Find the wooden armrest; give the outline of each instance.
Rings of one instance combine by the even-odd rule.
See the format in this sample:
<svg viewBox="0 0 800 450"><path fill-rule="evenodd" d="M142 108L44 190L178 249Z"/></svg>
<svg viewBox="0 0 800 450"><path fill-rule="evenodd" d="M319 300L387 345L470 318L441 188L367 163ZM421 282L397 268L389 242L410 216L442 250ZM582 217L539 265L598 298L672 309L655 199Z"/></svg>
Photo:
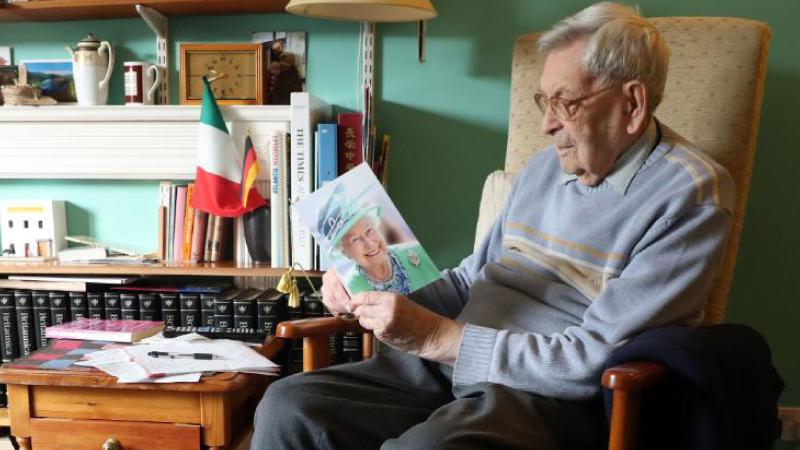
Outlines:
<svg viewBox="0 0 800 450"><path fill-rule="evenodd" d="M602 380L603 387L613 389L613 396L610 426L609 450L630 450L635 448L638 422L638 415L642 391L646 388L660 382L666 378L668 370L664 365L655 362L637 361L614 366L603 373Z"/></svg>
<svg viewBox="0 0 800 450"><path fill-rule="evenodd" d="M257 347L256 351L266 358L273 358L278 352L285 344L285 341L274 336L267 336L263 343L261 347Z"/></svg>
<svg viewBox="0 0 800 450"><path fill-rule="evenodd" d="M663 364L655 362L637 361L618 365L606 370L602 376L602 386L615 390L642 390L659 382L666 378L668 370Z"/></svg>
<svg viewBox="0 0 800 450"><path fill-rule="evenodd" d="M293 339L315 336L328 335L335 332L346 331L350 331L362 333L366 332L357 321L348 321L334 317L323 317L319 318L301 319L281 322L277 325L276 332L276 336L280 338Z"/></svg>

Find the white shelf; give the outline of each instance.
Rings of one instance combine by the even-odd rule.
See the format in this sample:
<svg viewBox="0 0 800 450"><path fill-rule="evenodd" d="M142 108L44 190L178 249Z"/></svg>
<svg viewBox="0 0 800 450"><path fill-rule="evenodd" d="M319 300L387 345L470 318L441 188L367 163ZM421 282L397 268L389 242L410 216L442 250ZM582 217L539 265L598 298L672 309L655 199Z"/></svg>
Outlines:
<svg viewBox="0 0 800 450"><path fill-rule="evenodd" d="M176 180L193 179L195 174L200 106L142 106L136 107L114 106L83 107L67 105L44 107L0 107L0 179L125 179ZM260 158L266 161L266 143L274 130L290 131L291 106L264 106L222 106L221 110L227 121L235 142L243 141L248 129L259 152ZM261 172L266 180L267 170Z"/></svg>

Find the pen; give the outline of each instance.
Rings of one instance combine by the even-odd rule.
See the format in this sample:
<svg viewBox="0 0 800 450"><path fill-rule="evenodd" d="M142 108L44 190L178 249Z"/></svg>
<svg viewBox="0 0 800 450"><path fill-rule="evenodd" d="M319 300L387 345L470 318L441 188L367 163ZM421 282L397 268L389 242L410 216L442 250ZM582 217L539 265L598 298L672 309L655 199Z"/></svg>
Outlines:
<svg viewBox="0 0 800 450"><path fill-rule="evenodd" d="M179 353L173 352L153 351L148 352L148 356L155 358L185 359L211 360L214 359L225 359L222 357L214 354L208 353Z"/></svg>

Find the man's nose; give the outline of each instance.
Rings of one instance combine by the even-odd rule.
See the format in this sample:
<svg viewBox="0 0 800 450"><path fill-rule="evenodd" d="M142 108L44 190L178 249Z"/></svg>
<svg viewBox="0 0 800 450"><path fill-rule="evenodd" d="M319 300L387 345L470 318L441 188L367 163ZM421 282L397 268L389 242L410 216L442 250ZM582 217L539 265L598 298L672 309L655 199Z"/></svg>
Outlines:
<svg viewBox="0 0 800 450"><path fill-rule="evenodd" d="M544 115L542 121L542 132L546 134L551 136L563 128L563 125L559 119L554 115L552 108L548 106L544 111Z"/></svg>

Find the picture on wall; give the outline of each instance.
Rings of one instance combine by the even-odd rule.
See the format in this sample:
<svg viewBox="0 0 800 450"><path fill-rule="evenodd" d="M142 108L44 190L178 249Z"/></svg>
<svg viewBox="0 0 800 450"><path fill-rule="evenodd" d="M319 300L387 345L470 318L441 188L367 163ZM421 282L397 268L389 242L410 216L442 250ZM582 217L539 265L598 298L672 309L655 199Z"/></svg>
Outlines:
<svg viewBox="0 0 800 450"><path fill-rule="evenodd" d="M0 46L0 66L5 66L13 64L12 51L11 47L5 46Z"/></svg>
<svg viewBox="0 0 800 450"><path fill-rule="evenodd" d="M265 72L264 81L266 104L290 104L290 92L305 92L306 70L306 32L293 32L271 31L269 32L255 32L252 39L254 43L261 43L263 47L264 68Z"/></svg>
<svg viewBox="0 0 800 450"><path fill-rule="evenodd" d="M43 95L51 97L60 103L76 103L77 101L71 60L24 60L20 62L20 81L41 89Z"/></svg>

